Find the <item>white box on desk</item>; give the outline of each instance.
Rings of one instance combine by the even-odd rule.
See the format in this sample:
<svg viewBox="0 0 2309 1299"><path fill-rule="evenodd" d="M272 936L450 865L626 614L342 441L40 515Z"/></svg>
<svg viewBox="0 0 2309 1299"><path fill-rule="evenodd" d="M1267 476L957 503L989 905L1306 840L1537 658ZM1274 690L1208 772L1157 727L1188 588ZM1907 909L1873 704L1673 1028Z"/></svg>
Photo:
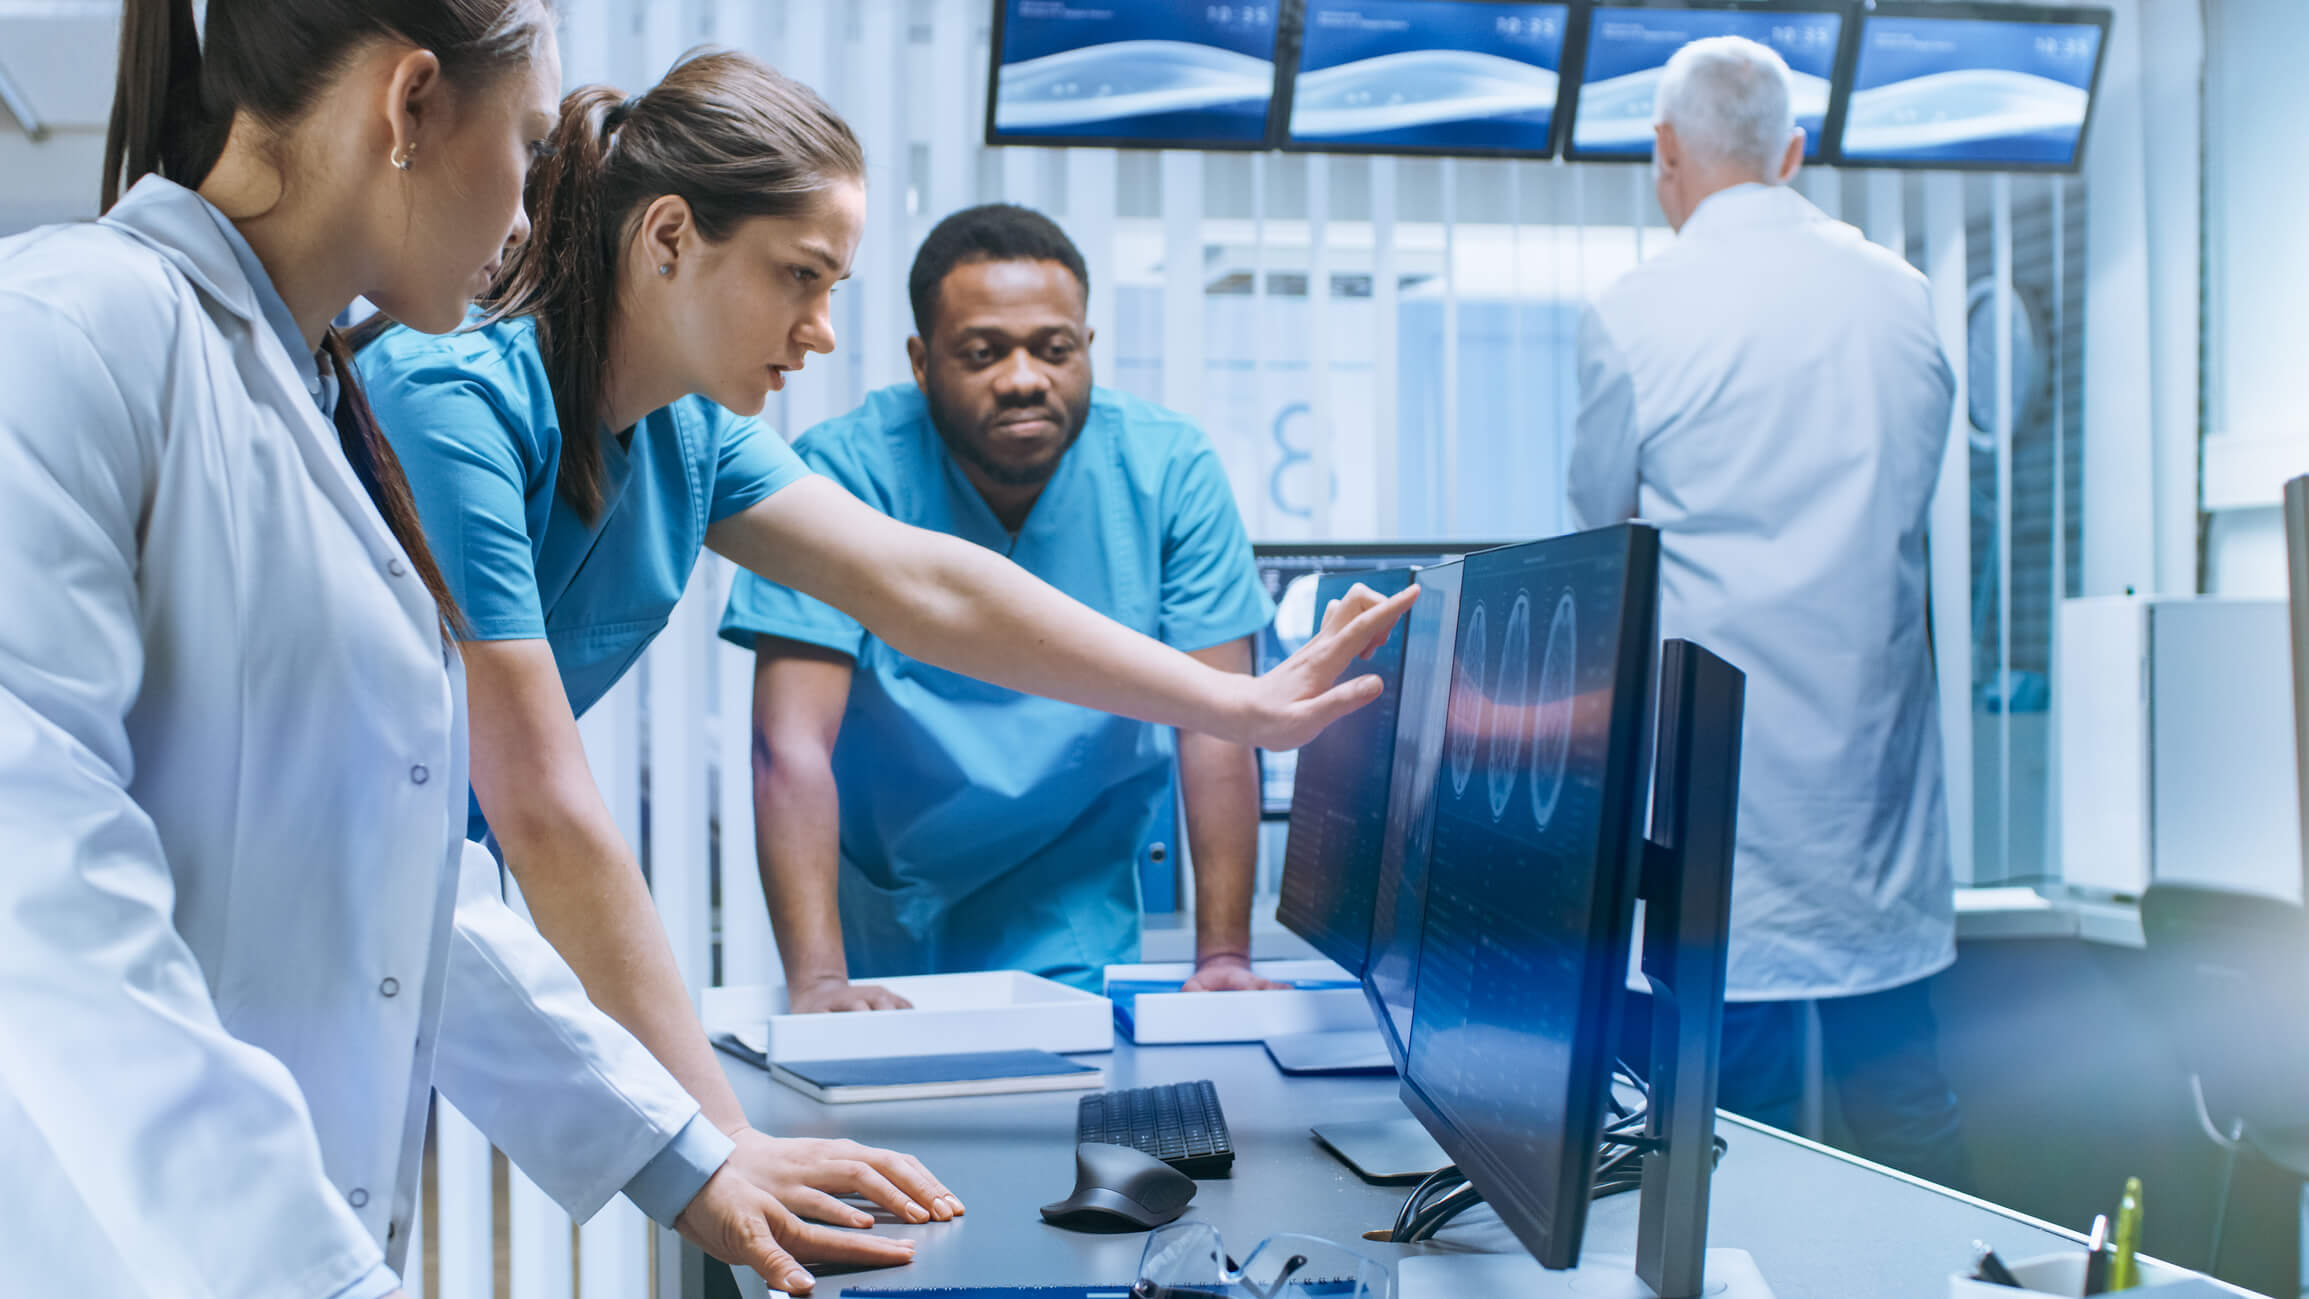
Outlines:
<svg viewBox="0 0 2309 1299"><path fill-rule="evenodd" d="M2081 1249L2011 1262L2008 1267L2023 1287L2019 1289L1994 1285L1964 1272L1950 1275L1950 1299L2023 1299L2030 1296L2064 1297L2082 1294L2086 1256ZM2168 1292L2176 1299L2216 1299L2220 1296L2249 1296L2247 1292L2194 1272L2141 1255L2137 1259L2139 1272L2138 1285L2119 1293L2145 1296Z"/></svg>
<svg viewBox="0 0 2309 1299"><path fill-rule="evenodd" d="M912 1002L913 1010L791 1015L782 984L708 988L701 998L700 1017L708 1032L738 1032L750 1044L758 1042L773 1061L859 1059L1028 1049L1062 1053L1109 1051L1113 1046L1113 1006L1106 998L1021 971L991 971L892 978L873 981Z"/></svg>
<svg viewBox="0 0 2309 1299"><path fill-rule="evenodd" d="M1193 1044L1256 1041L1288 1034L1373 1029L1376 1023L1362 989L1343 968L1328 959L1254 961L1253 971L1269 979L1284 982L1339 982L1351 987L1257 991L1137 993L1132 1000L1130 1037L1137 1044ZM1195 973L1192 962L1108 966L1104 974L1110 992L1117 982L1183 983Z"/></svg>

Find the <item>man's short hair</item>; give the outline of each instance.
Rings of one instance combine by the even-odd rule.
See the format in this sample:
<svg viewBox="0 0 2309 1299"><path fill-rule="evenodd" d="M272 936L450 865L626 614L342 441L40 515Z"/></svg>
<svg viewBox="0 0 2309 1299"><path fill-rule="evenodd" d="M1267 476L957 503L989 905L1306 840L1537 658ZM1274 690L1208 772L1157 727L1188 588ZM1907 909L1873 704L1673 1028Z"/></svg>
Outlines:
<svg viewBox="0 0 2309 1299"><path fill-rule="evenodd" d="M1795 128L1788 67L1780 55L1768 46L1735 35L1696 40L1680 49L1667 64L1656 92L1654 121L1674 127L1678 141L1700 161L1735 166L1765 182L1777 182L1779 165Z"/></svg>
<svg viewBox="0 0 2309 1299"><path fill-rule="evenodd" d="M926 340L931 336L944 280L957 266L976 262L1026 260L1056 262L1068 270L1081 285L1086 303L1089 291L1088 269L1078 248L1057 224L1038 211L1013 204L987 204L959 210L940 221L924 240L913 263L909 279L909 293L917 334Z"/></svg>

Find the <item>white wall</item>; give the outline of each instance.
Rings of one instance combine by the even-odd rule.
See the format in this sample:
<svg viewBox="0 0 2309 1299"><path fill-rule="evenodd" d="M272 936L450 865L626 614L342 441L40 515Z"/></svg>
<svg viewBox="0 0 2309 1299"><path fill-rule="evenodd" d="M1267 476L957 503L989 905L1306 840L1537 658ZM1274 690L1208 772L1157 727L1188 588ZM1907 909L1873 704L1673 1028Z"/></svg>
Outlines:
<svg viewBox="0 0 2309 1299"><path fill-rule="evenodd" d="M2300 380L2309 348L2309 244L2299 225L2309 206L2309 171L2302 166L2302 126L2309 121L2309 84L2300 77L2301 60L2309 51L2309 6L2298 0L2206 0L2207 26L2205 231L2207 326L2205 501L2210 516L2206 588L2217 593L2283 596L2286 578L2282 527L2274 501L2284 476L2309 471L2309 412L2303 409Z"/></svg>

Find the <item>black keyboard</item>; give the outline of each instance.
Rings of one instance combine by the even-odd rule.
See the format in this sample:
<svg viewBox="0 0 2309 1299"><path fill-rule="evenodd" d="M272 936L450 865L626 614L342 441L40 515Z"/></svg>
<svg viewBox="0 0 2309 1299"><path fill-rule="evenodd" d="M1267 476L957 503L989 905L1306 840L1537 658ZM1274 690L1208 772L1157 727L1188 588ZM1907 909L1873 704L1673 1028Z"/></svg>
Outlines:
<svg viewBox="0 0 2309 1299"><path fill-rule="evenodd" d="M1158 1158L1192 1178L1229 1176L1235 1152L1213 1082L1203 1080L1166 1085L1095 1093L1082 1096L1078 1104L1077 1142L1097 1142L1131 1147Z"/></svg>

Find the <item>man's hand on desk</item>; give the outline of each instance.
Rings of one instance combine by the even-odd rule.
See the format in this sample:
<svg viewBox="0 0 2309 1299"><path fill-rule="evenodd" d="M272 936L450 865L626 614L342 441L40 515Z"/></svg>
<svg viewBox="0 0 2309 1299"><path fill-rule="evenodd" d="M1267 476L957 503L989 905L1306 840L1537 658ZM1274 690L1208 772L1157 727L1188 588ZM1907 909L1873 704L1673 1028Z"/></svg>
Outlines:
<svg viewBox="0 0 2309 1299"><path fill-rule="evenodd" d="M912 1261L915 1247L911 1241L804 1223L769 1192L749 1181L736 1167L736 1155L715 1173L673 1224L679 1234L719 1261L753 1269L775 1288L792 1294L809 1293L815 1281L799 1260L821 1263L854 1263L872 1266L900 1266Z"/></svg>
<svg viewBox="0 0 2309 1299"><path fill-rule="evenodd" d="M868 1228L875 1222L870 1214L837 1198L854 1194L875 1203L904 1223L945 1222L964 1213L963 1204L914 1157L845 1140L777 1139L750 1128L735 1133L736 1148L727 1164L796 1215L842 1227Z"/></svg>
<svg viewBox="0 0 2309 1299"><path fill-rule="evenodd" d="M789 1013L799 1014L913 1009L910 1001L882 986L869 984L853 984L843 975L828 975L789 986Z"/></svg>
<svg viewBox="0 0 2309 1299"><path fill-rule="evenodd" d="M1182 987L1183 992L1277 990L1291 985L1268 980L1254 971L1248 957L1229 953L1198 959L1195 972Z"/></svg>

